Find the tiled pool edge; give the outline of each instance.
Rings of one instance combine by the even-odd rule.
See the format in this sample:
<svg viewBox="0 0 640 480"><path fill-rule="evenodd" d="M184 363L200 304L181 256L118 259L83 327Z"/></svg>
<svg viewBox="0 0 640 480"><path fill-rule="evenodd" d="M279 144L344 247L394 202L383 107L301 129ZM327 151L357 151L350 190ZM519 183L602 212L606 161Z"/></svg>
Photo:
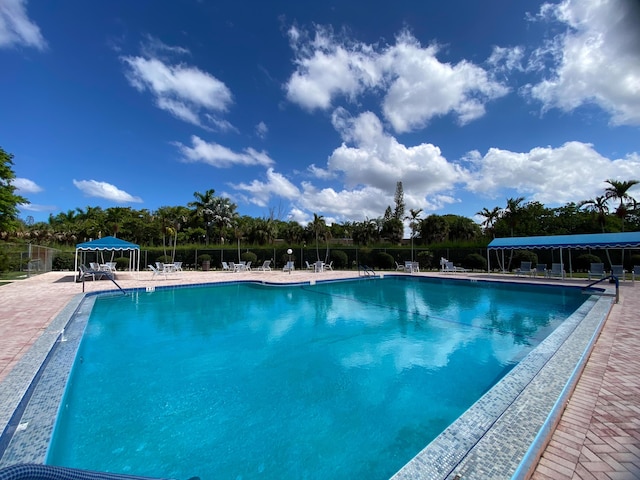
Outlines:
<svg viewBox="0 0 640 480"><path fill-rule="evenodd" d="M429 473L425 465L418 469L415 476L411 472L407 473L410 466L413 461L406 466L397 474L398 478L433 478L438 479L451 478L458 473L463 473L463 478L509 478L511 475L504 475L497 470L484 470L488 467L492 468L494 467L507 468L512 472L518 466L519 460L524 454L514 458L509 457L510 453L504 453L503 448L505 445L505 438L513 438L520 433L512 431L515 429L502 427L501 433L493 438L494 443L486 444L485 439L489 437L490 432L483 436L480 441L475 440L474 443L477 441L477 445L471 450L471 454L464 457L461 461L451 462L452 454L443 459L442 457L437 459L438 465L457 465L456 471L450 470L450 475L446 473L443 469L440 469L441 474L433 476ZM46 454L46 447L48 444L48 436L45 438L41 436L40 432L34 432L35 428L31 428L38 422L33 422L32 426L26 431L17 432L15 440L17 449L13 449L30 455L34 455L30 458L26 458L20 455L20 458L16 458L13 453L6 452L7 454L0 459L0 467L22 462L43 462ZM74 308L70 305L65 310L68 314L65 321L64 317L61 321L55 320L46 331L50 333L54 341L48 342L53 346L61 330L66 324L71 316L75 313L81 303L80 298ZM612 298L601 298L598 300L588 300L592 308L589 308L592 314L597 304L601 305L606 304L606 312L603 311L603 315L598 324L601 325L609 311L612 303ZM449 454L450 454L454 448L460 448L461 444L463 447L465 443L455 439L455 444L445 444ZM485 408L484 415L488 412L494 412L489 423L493 424L495 420L497 411L492 404ZM174 286L162 286L157 289L187 288L211 284L207 282L202 284L196 284L178 287ZM553 403L557 400L557 395L544 391L542 396ZM72 331L67 331L67 340L64 344L65 348L72 347ZM520 411L526 413L526 420L528 421L530 416L529 406L523 406ZM34 399L34 404L30 405L36 412L41 409L37 402L42 400ZM582 321L572 327L576 329L587 324ZM31 411L23 417L23 421L27 421L33 413ZM69 367L71 369L71 364L75 355L75 348L73 348L73 354L70 360ZM136 289L128 290L129 292L136 291L144 293L144 289ZM64 387L60 390L60 395L54 403L58 404ZM584 353L586 347L581 350L577 347L576 351L580 354ZM531 446L532 440L528 443L524 442L525 449ZM0 395L0 400L4 408L4 397ZM434 444L433 441L418 457ZM50 435L51 430L47 431L45 427L44 434ZM488 451L476 450L481 446ZM295 282L295 284L306 284L310 282ZM495 422L495 426L500 426L501 418L499 422ZM49 393L45 393L43 398L48 398ZM87 295L92 297L96 293L91 293ZM575 368L575 362L572 358L573 363L572 368ZM476 424L476 428L478 425L482 428L484 424ZM45 446L39 445L33 443L43 443ZM590 332L592 337L595 328ZM545 413L543 421L548 417ZM40 359L40 364L46 354ZM0 387L8 380L4 382L0 383ZM510 458L503 459L504 455ZM78 342L80 337L82 332L79 333ZM271 283L269 282L256 282L259 283ZM24 380L28 384L32 382ZM248 281L251 283L257 283L253 281ZM113 292L102 292L105 293L115 293ZM83 314L79 310L78 314ZM40 351L45 350L40 347ZM230 283L239 283L235 281ZM274 284L280 286L283 284ZM66 375L64 378L66 384ZM3 392L0 388L0 394ZM49 409L49 416L51 417L50 411ZM82 330L85 328L83 324ZM84 306L81 310L84 311ZM91 312L89 307L88 312ZM481 463L484 462L489 465ZM588 318L586 316L584 320ZM45 386L44 388L49 388Z"/></svg>
<svg viewBox="0 0 640 480"><path fill-rule="evenodd" d="M444 479L526 478L529 468L535 467L535 461L546 444L546 438L553 432L554 418L561 414L567 399L578 377L613 304L614 298L601 296L580 308L588 308L586 315L581 320L577 312L553 333L491 390L398 472L393 476L393 480L420 479Z"/></svg>
<svg viewBox="0 0 640 480"><path fill-rule="evenodd" d="M95 294L77 294L50 324L5 380L0 385L2 448L0 452L0 468L18 463L43 463L56 415L51 416L51 407L59 405L68 375L44 375L36 382L36 375L48 357L49 363L45 366L59 372L66 362L66 373L70 370L85 326L79 322L71 322L75 318L88 318L95 300ZM31 387L33 389L22 412L19 411L25 395ZM41 408L47 403L48 408Z"/></svg>
<svg viewBox="0 0 640 480"><path fill-rule="evenodd" d="M84 298L84 294L77 294L54 319L44 331L0 384L0 431L5 432L14 413L22 401L42 365L44 360L51 351L62 330L77 309Z"/></svg>

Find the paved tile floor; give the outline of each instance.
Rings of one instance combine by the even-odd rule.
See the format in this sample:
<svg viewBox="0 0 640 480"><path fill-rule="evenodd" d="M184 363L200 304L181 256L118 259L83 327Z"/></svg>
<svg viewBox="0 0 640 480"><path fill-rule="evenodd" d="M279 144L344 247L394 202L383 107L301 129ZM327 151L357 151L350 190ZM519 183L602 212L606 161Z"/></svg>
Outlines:
<svg viewBox="0 0 640 480"><path fill-rule="evenodd" d="M579 382L531 478L538 480L585 479L629 479L640 478L640 357L637 353L640 345L640 298L637 294L639 287L628 281L621 284L621 302L614 306ZM82 284L73 283L73 276L67 272L50 272L0 287L0 382L4 379L12 368L69 301L82 292ZM306 281L310 279L348 278L355 276L357 272L325 272L320 274L298 271L288 274L278 271L231 274L226 272L187 272L152 281L149 271L136 274L121 274L116 281L124 288L143 287L157 285L201 283L234 279L266 280L274 282ZM87 281L84 286L87 292L116 288L110 281Z"/></svg>

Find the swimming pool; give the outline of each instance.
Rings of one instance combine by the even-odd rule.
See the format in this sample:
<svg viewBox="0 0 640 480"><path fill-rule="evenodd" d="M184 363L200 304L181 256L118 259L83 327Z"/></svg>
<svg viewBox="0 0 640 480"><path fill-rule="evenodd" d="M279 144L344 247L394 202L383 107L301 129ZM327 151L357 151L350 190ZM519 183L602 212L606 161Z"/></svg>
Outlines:
<svg viewBox="0 0 640 480"><path fill-rule="evenodd" d="M59 422L47 462L94 469L173 477L231 478L260 476L266 478L389 477L487 391L586 299L579 290L394 277L378 281L358 281L299 286L271 287L254 284L238 284L215 287L217 294L202 295L205 289L172 289L96 301L60 413ZM110 407L125 404L124 410L117 413ZM261 410L262 405L274 405L276 410ZM103 316L107 322L96 322L94 316Z"/></svg>

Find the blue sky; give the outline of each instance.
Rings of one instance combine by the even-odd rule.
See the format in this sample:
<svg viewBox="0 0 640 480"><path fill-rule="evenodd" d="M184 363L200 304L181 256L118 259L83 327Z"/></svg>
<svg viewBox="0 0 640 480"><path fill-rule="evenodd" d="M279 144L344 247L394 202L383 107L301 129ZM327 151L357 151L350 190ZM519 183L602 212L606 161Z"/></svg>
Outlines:
<svg viewBox="0 0 640 480"><path fill-rule="evenodd" d="M472 217L482 208L505 207L507 197L521 197L553 207L602 195L606 179L640 179L640 16L636 0L567 0L562 2L466 1L343 1L339 2L241 1L232 2L139 0L29 2L22 0L0 0L0 146L14 155L15 186L31 203L21 207L21 217L41 220L72 208L130 206L137 209L188 204L195 193L211 189L237 203L239 214L308 222L316 212L329 222L360 221L381 216L388 205L393 207L396 182L403 181L406 208L423 209L423 215L452 213Z"/></svg>

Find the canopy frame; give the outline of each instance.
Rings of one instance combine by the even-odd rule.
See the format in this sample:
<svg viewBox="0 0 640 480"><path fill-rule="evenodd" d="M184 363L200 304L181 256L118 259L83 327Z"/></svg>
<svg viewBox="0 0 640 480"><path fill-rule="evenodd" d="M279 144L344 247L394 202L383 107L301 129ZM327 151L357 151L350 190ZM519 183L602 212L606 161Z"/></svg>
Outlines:
<svg viewBox="0 0 640 480"><path fill-rule="evenodd" d="M490 250L501 250L504 256L504 251L518 249L526 250L541 249L559 249L560 253L560 263L564 265L563 258L563 249L569 249L569 275L572 273L571 257L570 253L571 249L593 249L597 248L604 249L612 248L616 249L635 248L640 248L640 232L620 232L618 233L586 234L566 235L537 236L527 237L505 237L492 240L487 247L487 258L488 272L491 273L490 254ZM504 258L503 259L503 270L504 268Z"/></svg>
<svg viewBox="0 0 640 480"><path fill-rule="evenodd" d="M130 253L129 260L129 271L135 271L137 276L139 274L140 260L140 246L112 236L108 236L95 240L78 244L76 245L75 254L74 277L75 282L78 276L78 255L90 252L100 252L101 256L106 251L112 251L112 256L117 251Z"/></svg>

